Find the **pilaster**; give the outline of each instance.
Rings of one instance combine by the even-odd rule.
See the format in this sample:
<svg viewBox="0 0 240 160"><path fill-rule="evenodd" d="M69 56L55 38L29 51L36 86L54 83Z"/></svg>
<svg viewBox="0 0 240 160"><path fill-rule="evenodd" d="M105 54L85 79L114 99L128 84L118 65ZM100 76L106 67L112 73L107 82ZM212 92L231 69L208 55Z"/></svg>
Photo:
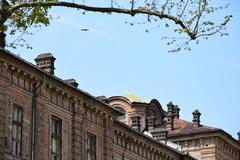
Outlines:
<svg viewBox="0 0 240 160"><path fill-rule="evenodd" d="M76 100L73 99L72 110L73 114L72 119L72 160L82 160L83 156L82 158L82 139L83 135L82 130L82 119L79 114L78 116L78 114L76 109L77 104L76 106Z"/></svg>
<svg viewBox="0 0 240 160"><path fill-rule="evenodd" d="M104 146L104 160L113 160L113 149L114 137L113 122L113 118L109 116L105 115L103 123L104 127L104 144L103 142Z"/></svg>

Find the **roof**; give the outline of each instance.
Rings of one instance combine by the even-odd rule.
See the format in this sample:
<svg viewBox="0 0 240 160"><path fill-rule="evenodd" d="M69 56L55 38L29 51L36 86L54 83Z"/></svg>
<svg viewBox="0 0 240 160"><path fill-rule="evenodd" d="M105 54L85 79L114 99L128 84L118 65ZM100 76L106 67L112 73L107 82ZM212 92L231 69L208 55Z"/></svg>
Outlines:
<svg viewBox="0 0 240 160"><path fill-rule="evenodd" d="M70 84L71 85L75 87L79 87L77 86L79 85L75 79L68 79L64 80L65 82Z"/></svg>
<svg viewBox="0 0 240 160"><path fill-rule="evenodd" d="M170 137L172 136L185 135L197 133L211 132L214 131L219 131L222 129L207 126L203 125L202 125L198 127L194 127L192 122L187 121L180 119L175 118L174 121L173 131L169 131L168 136ZM164 124L164 127L166 127L166 124Z"/></svg>
<svg viewBox="0 0 240 160"><path fill-rule="evenodd" d="M125 97L131 101L131 102L135 102L148 103L151 101L149 100L147 100L133 94L132 92L128 91L128 92L124 94L124 98Z"/></svg>
<svg viewBox="0 0 240 160"><path fill-rule="evenodd" d="M196 134L203 134L218 133L223 135L231 139L232 141L233 142L239 146L240 144L239 142L228 133L223 130L219 128L216 128L204 125L200 125L199 127L194 127L192 122L187 121L180 119L176 119L175 117L174 122L173 130L168 132L168 137L171 138L175 138L180 136L184 136ZM166 128L167 125L166 122L165 122L163 127Z"/></svg>
<svg viewBox="0 0 240 160"><path fill-rule="evenodd" d="M103 102L96 97L95 97L84 91L80 89L73 87L63 80L53 75L52 75L45 71L40 69L35 65L25 60L6 50L0 48L0 51L2 51L0 55L2 55L2 53L11 57L12 58L17 60L31 67L36 71L43 73L43 74L52 78L73 89L86 95L87 96L91 97L91 98L100 103L105 105L105 106L109 108L113 111L116 113L114 114L120 115L120 116L124 114L116 109L115 109L111 106ZM162 143L156 141L150 137L146 136L143 134L134 130L133 128L125 124L120 122L121 121L114 121L117 123L121 124L125 128L134 132L138 134L143 136L149 140L151 140L153 142L157 143L162 146L165 147L170 150L183 156L189 157L193 159L195 159L194 158L187 154L179 151Z"/></svg>
<svg viewBox="0 0 240 160"><path fill-rule="evenodd" d="M155 128L155 129L151 131L151 133L162 132L167 132L167 129L162 127L158 127L160 128Z"/></svg>
<svg viewBox="0 0 240 160"><path fill-rule="evenodd" d="M38 55L35 59L35 60L38 59L42 59L51 57L51 58L55 59L55 57L50 53L45 53Z"/></svg>
<svg viewBox="0 0 240 160"><path fill-rule="evenodd" d="M115 100L119 100L119 99L124 101L128 103L130 106L132 102L127 98L123 96L112 96L108 98L107 97L107 101Z"/></svg>
<svg viewBox="0 0 240 160"><path fill-rule="evenodd" d="M38 68L37 66L33 64L18 56L11 52L4 49L0 48L0 52L1 51L5 54L11 56L11 57L20 61L23 63L24 63L29 66L36 70L38 70L40 72L44 73L44 75L49 76L57 81L58 81L63 84L83 94L91 98L97 102L101 104L102 104L107 107L111 110L116 114L119 116L124 115L124 113L123 113L112 107L112 106L105 103L100 100L94 96L85 91L84 91L69 84L60 78L50 74L47 72Z"/></svg>
<svg viewBox="0 0 240 160"><path fill-rule="evenodd" d="M187 153L179 151L179 150L168 145L164 143L157 141L150 136L147 135L141 132L136 131L135 129L124 123L120 121L116 121L115 120L116 124L123 126L126 129L131 131L132 132L140 135L148 139L148 140L158 144L161 146L165 147L170 150L179 154L182 156L185 156L195 160L197 160L196 158L192 156Z"/></svg>

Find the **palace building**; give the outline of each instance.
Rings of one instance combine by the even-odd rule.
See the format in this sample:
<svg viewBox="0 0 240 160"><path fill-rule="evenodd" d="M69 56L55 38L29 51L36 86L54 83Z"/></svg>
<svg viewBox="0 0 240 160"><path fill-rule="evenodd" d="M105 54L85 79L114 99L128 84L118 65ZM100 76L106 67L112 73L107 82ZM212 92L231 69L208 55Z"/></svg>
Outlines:
<svg viewBox="0 0 240 160"><path fill-rule="evenodd" d="M174 143L178 145L177 148L184 152L189 154L200 160L240 160L240 131L238 134L238 140L235 139L230 135L221 129L202 125L200 118L201 114L198 109L192 113L193 117L192 122L187 121L180 118L180 108L176 105L171 102L167 105L167 110L165 111L162 107L158 100L154 99L150 101L144 100L130 93L125 96L115 96L107 98L101 98L105 102L124 113L124 115L118 117L119 121L120 121L132 127L136 130L143 133L147 132L149 136L150 136L157 141L162 142L168 144L168 142Z"/></svg>
<svg viewBox="0 0 240 160"><path fill-rule="evenodd" d="M152 130L149 125L151 121L144 118L143 110L139 111L140 118L134 114L130 114L130 110L118 108L110 103L106 103L101 97L96 97L78 88L78 83L73 79L64 80L54 75L54 63L55 59L52 54L48 53L42 54L36 57L36 65L28 62L16 55L0 48L0 160L192 160L196 159L187 153L175 148L168 144L145 134L141 131L144 127L148 127L148 131ZM209 138L210 142L214 141L219 137L218 143L222 149L239 158L239 144L223 132L223 136L214 136ZM154 130L162 125L165 121L166 112L159 108L159 104L155 99L149 103L158 111L152 121ZM186 140L183 135L178 140L176 135L171 137L173 141L182 144L183 140L189 148L193 143L205 145L205 140L201 141ZM151 111L147 114L152 116ZM142 125L148 122L148 125ZM201 133L199 136L204 137ZM228 149L224 149L227 145ZM169 138L170 132L167 135ZM174 129L175 123L172 128ZM209 143L209 146L213 145Z"/></svg>

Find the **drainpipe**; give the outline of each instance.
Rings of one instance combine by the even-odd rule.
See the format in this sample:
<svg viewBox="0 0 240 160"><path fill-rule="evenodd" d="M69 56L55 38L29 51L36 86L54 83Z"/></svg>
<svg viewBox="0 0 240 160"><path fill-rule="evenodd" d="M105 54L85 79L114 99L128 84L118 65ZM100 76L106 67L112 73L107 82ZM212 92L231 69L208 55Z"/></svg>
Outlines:
<svg viewBox="0 0 240 160"><path fill-rule="evenodd" d="M32 99L32 133L31 138L32 136L31 143L31 160L35 160L35 147L36 143L35 145L36 136L35 138L36 134L36 115L37 101L38 93L37 95L37 90L42 86L43 82L41 83L37 86L37 84L35 83L33 83L32 94L33 94Z"/></svg>

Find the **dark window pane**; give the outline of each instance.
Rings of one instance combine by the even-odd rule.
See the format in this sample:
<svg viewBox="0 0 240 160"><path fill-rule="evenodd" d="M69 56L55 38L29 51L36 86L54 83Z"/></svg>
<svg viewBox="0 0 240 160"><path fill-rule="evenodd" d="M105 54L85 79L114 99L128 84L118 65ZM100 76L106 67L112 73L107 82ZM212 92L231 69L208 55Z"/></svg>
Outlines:
<svg viewBox="0 0 240 160"><path fill-rule="evenodd" d="M55 134L60 134L60 128L61 124L59 120L55 119L53 119L52 122L52 133Z"/></svg>
<svg viewBox="0 0 240 160"><path fill-rule="evenodd" d="M52 154L52 160L59 160L59 158L56 154Z"/></svg>

